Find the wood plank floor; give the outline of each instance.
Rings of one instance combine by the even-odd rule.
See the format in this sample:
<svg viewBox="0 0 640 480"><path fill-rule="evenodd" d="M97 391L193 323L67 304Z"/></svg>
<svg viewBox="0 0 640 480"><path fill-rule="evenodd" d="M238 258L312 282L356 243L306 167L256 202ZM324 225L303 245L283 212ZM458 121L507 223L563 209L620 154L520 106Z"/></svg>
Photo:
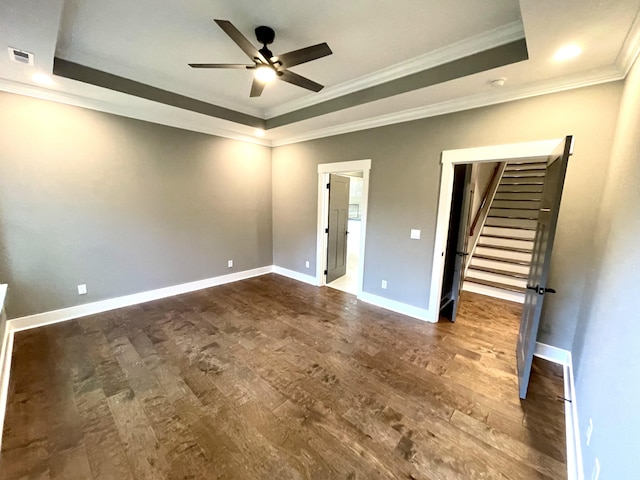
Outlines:
<svg viewBox="0 0 640 480"><path fill-rule="evenodd" d="M328 288L316 288L273 274L16 334L0 469L1 479L305 479L508 479L566 479L562 391L562 370L536 358L528 400L519 401L514 367L519 305L464 292L457 323L425 323L356 301L353 296Z"/></svg>

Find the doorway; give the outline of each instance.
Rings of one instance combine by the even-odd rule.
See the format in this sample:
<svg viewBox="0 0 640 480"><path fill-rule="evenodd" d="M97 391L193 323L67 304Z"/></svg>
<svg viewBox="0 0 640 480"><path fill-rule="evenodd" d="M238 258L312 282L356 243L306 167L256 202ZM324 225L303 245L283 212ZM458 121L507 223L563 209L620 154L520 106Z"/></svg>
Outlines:
<svg viewBox="0 0 640 480"><path fill-rule="evenodd" d="M318 165L318 220L317 243L317 276L318 286L326 285L358 296L362 294L365 254L365 246L370 160L361 160Z"/></svg>
<svg viewBox="0 0 640 480"><path fill-rule="evenodd" d="M358 270L360 259L360 250L361 224L362 216L361 212L362 198L363 171L330 174L329 211L329 231L327 258L327 273L326 278L327 286L355 295L358 291ZM337 195L332 189L339 190L343 181L346 186L346 193L344 201L344 222L340 221L339 209L333 208L334 199Z"/></svg>

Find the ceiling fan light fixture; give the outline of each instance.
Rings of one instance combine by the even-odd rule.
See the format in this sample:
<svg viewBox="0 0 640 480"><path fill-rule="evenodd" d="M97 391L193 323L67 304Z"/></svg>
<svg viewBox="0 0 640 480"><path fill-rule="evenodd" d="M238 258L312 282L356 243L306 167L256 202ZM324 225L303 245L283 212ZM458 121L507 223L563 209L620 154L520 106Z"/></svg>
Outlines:
<svg viewBox="0 0 640 480"><path fill-rule="evenodd" d="M255 79L263 83L268 83L272 81L276 78L276 73L275 69L267 65L257 66L255 73Z"/></svg>

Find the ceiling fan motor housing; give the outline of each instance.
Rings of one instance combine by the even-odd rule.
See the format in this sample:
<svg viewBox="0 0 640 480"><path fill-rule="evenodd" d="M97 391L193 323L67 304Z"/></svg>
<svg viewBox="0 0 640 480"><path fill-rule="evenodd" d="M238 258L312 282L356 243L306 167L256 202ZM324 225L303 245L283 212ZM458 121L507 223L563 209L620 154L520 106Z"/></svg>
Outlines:
<svg viewBox="0 0 640 480"><path fill-rule="evenodd" d="M273 43L275 37L275 33L273 29L267 26L258 26L255 30L256 37L258 42L263 45L268 45Z"/></svg>

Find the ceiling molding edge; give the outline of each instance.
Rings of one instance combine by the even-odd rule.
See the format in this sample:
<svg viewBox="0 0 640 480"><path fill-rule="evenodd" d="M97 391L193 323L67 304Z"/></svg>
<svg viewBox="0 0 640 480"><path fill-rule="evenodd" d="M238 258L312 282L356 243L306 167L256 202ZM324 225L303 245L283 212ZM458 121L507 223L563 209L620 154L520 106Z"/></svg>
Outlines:
<svg viewBox="0 0 640 480"><path fill-rule="evenodd" d="M639 10L630 28L624 43L620 51L616 60L616 65L627 75L629 71L640 54L640 10Z"/></svg>
<svg viewBox="0 0 640 480"><path fill-rule="evenodd" d="M374 73L365 75L360 77L326 89L319 93L294 100L266 110L264 118L268 119L340 97L364 89L402 77L429 69L450 61L468 56L524 38L524 28L522 22L518 21L509 23L483 33L385 68Z"/></svg>
<svg viewBox="0 0 640 480"><path fill-rule="evenodd" d="M223 99L202 99L201 96L188 89L177 91L173 87L169 87L167 82L164 78L156 79L151 83L147 83L137 79L136 71L126 66L119 65L117 73L93 66L102 62L106 62L106 60L92 55L77 51L66 57L64 50L58 52L53 56L63 59L68 62L76 63L85 67L100 71L150 86L207 103L211 103L217 106L225 108L264 119L264 109L243 105ZM188 72L194 71L190 68Z"/></svg>
<svg viewBox="0 0 640 480"><path fill-rule="evenodd" d="M0 91L17 94L39 99L117 115L148 122L240 141L270 147L272 143L267 139L260 138L205 124L212 119L208 116L151 101L135 98L149 104L150 108L140 108L140 106L125 106L72 94L60 92L6 79L0 79ZM171 111L187 112L191 115L198 116L191 120L176 118L170 115ZM164 110L161 114L157 109Z"/></svg>
<svg viewBox="0 0 640 480"><path fill-rule="evenodd" d="M348 133L442 115L524 99L549 94L625 79L625 72L615 66L605 68L570 77L533 83L512 90L494 91L452 100L417 108L334 126L271 142L272 146L276 147Z"/></svg>

